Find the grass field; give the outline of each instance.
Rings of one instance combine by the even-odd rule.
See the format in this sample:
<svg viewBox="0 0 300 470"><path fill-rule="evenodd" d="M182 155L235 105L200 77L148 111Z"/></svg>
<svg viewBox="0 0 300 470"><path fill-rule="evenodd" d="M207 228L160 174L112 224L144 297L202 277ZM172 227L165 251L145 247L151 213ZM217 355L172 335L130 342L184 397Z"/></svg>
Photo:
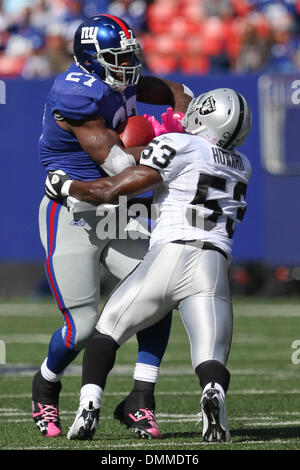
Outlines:
<svg viewBox="0 0 300 470"><path fill-rule="evenodd" d="M31 379L46 354L49 337L60 324L60 318L51 299L42 302L13 300L0 303L0 339L6 343L6 365L0 365L0 450L82 449L115 450L171 450L175 451L225 449L230 450L300 450L300 365L292 363L292 353L297 360L297 350L292 348L292 343L300 338L300 299L274 299L234 298L234 334L228 366L231 372L231 383L227 398L227 412L232 438L231 443L217 445L201 443L201 424L195 425L198 419L200 392L198 382L192 370L188 341L177 312L174 316L170 342L161 367L160 379L156 389L156 410L158 423L162 433L162 439L158 441L139 440L128 430L112 418L114 408L131 389L133 368L136 354L136 342L133 338L119 350L116 365L108 380L103 403L100 426L92 442L67 441L66 433L73 420L78 403L81 356L76 360L64 378L60 405L63 429L63 436L56 439L46 439L40 435L31 418Z"/></svg>

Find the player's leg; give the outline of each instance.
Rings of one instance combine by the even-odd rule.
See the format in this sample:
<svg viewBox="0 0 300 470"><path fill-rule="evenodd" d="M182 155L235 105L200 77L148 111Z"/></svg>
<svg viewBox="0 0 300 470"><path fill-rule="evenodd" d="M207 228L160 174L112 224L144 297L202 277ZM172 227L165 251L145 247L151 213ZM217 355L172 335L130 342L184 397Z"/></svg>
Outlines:
<svg viewBox="0 0 300 470"><path fill-rule="evenodd" d="M228 274L228 264L223 255L215 251L202 251L196 274L199 280L199 292L183 300L179 306L180 314L188 334L191 348L192 363L203 391L201 402L203 425L203 441L228 441L230 437L226 418L225 401L225 396L229 385L230 375L226 367L226 363L230 348L232 335L232 307L229 289Z"/></svg>
<svg viewBox="0 0 300 470"><path fill-rule="evenodd" d="M32 389L33 407L33 417L42 434L51 437L61 434L61 430L58 412L59 395L61 388L61 378L65 369L75 358L91 336L98 317L99 289L100 280L99 269L99 248L91 243L89 231L85 229L85 221L72 216L64 206L44 197L40 209L40 234L46 253L46 261L45 266L48 279L56 303L63 316L64 324L54 332L50 341L47 357L42 364L41 368L34 377ZM88 227L91 231L91 220ZM92 213L87 217L93 217Z"/></svg>
<svg viewBox="0 0 300 470"><path fill-rule="evenodd" d="M168 288L173 280L173 273L179 259L182 248L171 245L151 249L130 276L125 279L112 294L106 303L96 327L96 331L92 339L87 346L84 353L82 387L80 395L80 403L77 415L68 435L69 439L91 438L95 428L91 420L85 418L94 409L89 405L93 404L95 409L101 407L102 394L105 386L107 375L113 366L117 347L134 334L162 319L174 305L172 298L168 295ZM141 409L138 414L129 413L132 421L129 426L142 437L159 438L160 434L155 419L154 413L149 409Z"/></svg>
<svg viewBox="0 0 300 470"><path fill-rule="evenodd" d="M114 418L118 420L129 428L137 429L141 427L141 433L138 433L139 437L144 437L143 431L146 429L148 435L152 432L152 438L160 437L155 430L158 428L155 417L156 402L155 401L155 386L158 380L158 375L160 364L166 348L172 320L172 312L169 312L165 317L154 325L137 333L138 347L138 356L133 375L134 379L132 390L126 398L118 404L114 411ZM140 420L137 422L136 417Z"/></svg>
<svg viewBox="0 0 300 470"><path fill-rule="evenodd" d="M137 333L138 349L138 354L133 376L134 379L133 388L129 395L117 406L114 412L114 417L124 424L130 427L135 427L136 423L130 417L136 414L140 416L147 416L146 410L151 410L154 414L155 410L155 396L154 394L155 386L158 380L160 364L166 349L169 337L172 319L172 311L168 313L169 314L156 324ZM105 249L101 256L101 260L108 270L120 279L124 279L128 274L134 270L148 251L148 240L142 239L135 239L137 234L130 231L127 235L127 239L117 240L111 242Z"/></svg>

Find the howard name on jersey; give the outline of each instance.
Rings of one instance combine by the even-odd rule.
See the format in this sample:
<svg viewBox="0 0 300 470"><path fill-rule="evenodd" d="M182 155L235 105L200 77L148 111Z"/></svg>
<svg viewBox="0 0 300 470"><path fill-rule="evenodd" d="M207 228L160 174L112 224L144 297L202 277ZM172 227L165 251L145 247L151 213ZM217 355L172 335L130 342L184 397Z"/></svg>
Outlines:
<svg viewBox="0 0 300 470"><path fill-rule="evenodd" d="M155 192L153 203L159 205L159 216L151 237L151 244L181 240L200 240L204 242L209 242L222 249L231 258L232 239L236 223L242 221L247 205L245 198L248 182L252 172L251 165L246 156L235 150L230 152L212 144L200 136L185 134L167 134L154 139L143 152L140 163L159 170L164 182Z"/></svg>
<svg viewBox="0 0 300 470"><path fill-rule="evenodd" d="M86 73L74 63L73 63L66 72L57 77L48 95L45 107L43 121L43 131L39 143L40 162L49 170L63 169L72 179L85 180L91 180L103 176L107 176L100 166L96 164L82 148L74 135L62 129L55 121L65 118L76 120L85 120L93 116L104 116L108 128L114 129L130 116L137 114L136 103L136 87L132 86L125 89L123 93L114 90L107 85L95 74Z"/></svg>

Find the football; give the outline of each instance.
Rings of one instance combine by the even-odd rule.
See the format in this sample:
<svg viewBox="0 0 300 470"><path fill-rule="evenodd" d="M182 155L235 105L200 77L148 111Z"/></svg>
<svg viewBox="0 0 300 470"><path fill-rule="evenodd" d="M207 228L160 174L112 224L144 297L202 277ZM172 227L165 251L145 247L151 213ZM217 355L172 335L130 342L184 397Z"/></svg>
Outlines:
<svg viewBox="0 0 300 470"><path fill-rule="evenodd" d="M124 122L119 125L116 130L125 146L126 147L143 146L148 144L155 136L153 128L151 124L147 119L142 116L131 116Z"/></svg>

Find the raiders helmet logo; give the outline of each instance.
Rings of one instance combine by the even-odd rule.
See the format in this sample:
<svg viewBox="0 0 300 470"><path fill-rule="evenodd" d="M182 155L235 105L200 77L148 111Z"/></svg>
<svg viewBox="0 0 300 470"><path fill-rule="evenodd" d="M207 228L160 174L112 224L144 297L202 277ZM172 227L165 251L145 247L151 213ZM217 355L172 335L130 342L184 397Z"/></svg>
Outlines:
<svg viewBox="0 0 300 470"><path fill-rule="evenodd" d="M206 115L211 113L215 111L216 110L216 106L215 104L216 102L212 95L205 99L205 100L202 104L199 110L199 113L202 115Z"/></svg>

